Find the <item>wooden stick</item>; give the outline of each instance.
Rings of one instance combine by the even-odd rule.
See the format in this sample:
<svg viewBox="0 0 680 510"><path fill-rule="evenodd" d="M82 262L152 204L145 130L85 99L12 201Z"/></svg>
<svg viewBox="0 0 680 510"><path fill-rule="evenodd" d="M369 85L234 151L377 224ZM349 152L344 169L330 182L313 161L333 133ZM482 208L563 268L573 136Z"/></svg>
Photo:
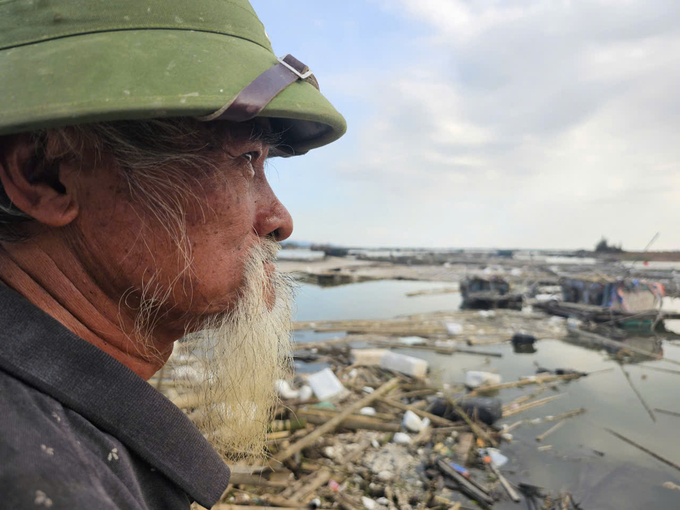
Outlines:
<svg viewBox="0 0 680 510"><path fill-rule="evenodd" d="M342 412L341 410L334 409L312 408L304 408L293 411L298 417L300 412L310 413L319 416L324 416L330 419ZM382 421L390 423L393 423L397 418L396 414L392 413L377 413L374 415L364 415L356 413L350 417L359 419L368 418L378 421Z"/></svg>
<svg viewBox="0 0 680 510"><path fill-rule="evenodd" d="M546 386L541 386L531 393L521 396L512 401L508 403L503 405L503 410L510 409L517 406L521 405L529 401L533 398L535 398L539 395L547 390L549 388Z"/></svg>
<svg viewBox="0 0 680 510"><path fill-rule="evenodd" d="M674 416L680 417L680 413L672 411L655 408L654 410L657 412Z"/></svg>
<svg viewBox="0 0 680 510"><path fill-rule="evenodd" d="M275 420L269 423L269 431L273 432L286 431L292 431L300 429L305 428L307 424L305 419L294 419L292 420Z"/></svg>
<svg viewBox="0 0 680 510"><path fill-rule="evenodd" d="M463 348L456 348L456 352L466 354L486 356L495 357L501 358L504 355L502 353L482 351L475 350Z"/></svg>
<svg viewBox="0 0 680 510"><path fill-rule="evenodd" d="M630 366L634 366L641 369L648 369L650 370L680 375L680 371L676 370L657 367L652 367L645 365L628 365Z"/></svg>
<svg viewBox="0 0 680 510"><path fill-rule="evenodd" d="M300 508L302 502L298 501L293 501L280 496L281 495L264 494L257 496L265 503L274 506L278 507L295 508Z"/></svg>
<svg viewBox="0 0 680 510"><path fill-rule="evenodd" d="M619 365L625 377L631 388L645 409L648 413L653 422L656 422L656 418L652 411L640 393L635 386L634 386L630 377L623 367L623 365L619 363Z"/></svg>
<svg viewBox="0 0 680 510"><path fill-rule="evenodd" d="M611 429L605 428L606 431L622 440L626 442L666 464L680 471L680 465L673 462L652 451Z"/></svg>
<svg viewBox="0 0 680 510"><path fill-rule="evenodd" d="M438 289L428 289L410 292L405 294L408 297L412 297L426 295L430 295L450 293L458 293L461 291L457 288L453 287L445 287Z"/></svg>
<svg viewBox="0 0 680 510"><path fill-rule="evenodd" d="M348 429L357 430L375 430L387 432L397 432L401 429L399 423L390 423L370 417L352 415L345 419L341 426ZM321 411L302 410L298 410L297 415L304 418L309 422L314 424L323 425L338 414L319 412Z"/></svg>
<svg viewBox="0 0 680 510"><path fill-rule="evenodd" d="M501 474L499 470L493 461L489 463L489 467L496 476L512 500L516 503L520 501L520 498L511 486L505 477Z"/></svg>
<svg viewBox="0 0 680 510"><path fill-rule="evenodd" d="M428 396L436 393L438 391L433 388L425 388L404 393L399 396L399 398L410 398Z"/></svg>
<svg viewBox="0 0 680 510"><path fill-rule="evenodd" d="M463 396L462 399L466 398L478 395L478 394L493 391L512 388L516 388L534 384L545 384L558 381L565 381L579 378L583 376L582 374L566 374L562 375L539 376L522 379L518 381L485 386L480 387Z"/></svg>
<svg viewBox="0 0 680 510"><path fill-rule="evenodd" d="M586 408L580 408L575 410L569 411L550 417L550 416L545 418L546 421L559 421L576 416L582 414L586 412Z"/></svg>
<svg viewBox="0 0 680 510"><path fill-rule="evenodd" d="M316 473L315 477L296 492L291 495L290 499L293 501L302 501L306 497L314 493L319 488L327 483L332 478L332 473L328 468L324 468Z"/></svg>
<svg viewBox="0 0 680 510"><path fill-rule="evenodd" d="M509 432L513 430L524 423L526 421L524 420L519 420L506 428L504 431L505 432Z"/></svg>
<svg viewBox="0 0 680 510"><path fill-rule="evenodd" d="M506 411L503 412L503 419L520 413L546 404L551 401L566 395L566 393L560 393L560 394L547 397L534 401L530 402L519 407L515 409Z"/></svg>
<svg viewBox="0 0 680 510"><path fill-rule="evenodd" d="M437 462L438 468L448 476L456 481L462 491L482 505L487 506L493 504L493 500L487 493L482 491L459 473L444 461L440 459Z"/></svg>
<svg viewBox="0 0 680 510"><path fill-rule="evenodd" d="M472 420L467 414L452 398L447 396L447 400L456 412L468 425L474 434L493 446L497 446L499 444L492 437Z"/></svg>
<svg viewBox="0 0 680 510"><path fill-rule="evenodd" d="M231 484L236 485L242 484L247 485L262 486L276 488L285 488L289 486L291 482L283 481L285 482L277 481L271 481L263 477L262 474L232 473L229 480Z"/></svg>
<svg viewBox="0 0 680 510"><path fill-rule="evenodd" d="M561 420L554 425L544 433L537 436L536 437L536 442L540 442L548 436L563 426L565 422L565 420Z"/></svg>
<svg viewBox="0 0 680 510"><path fill-rule="evenodd" d="M276 440L288 438L291 434L289 430L282 430L284 431L280 431L269 433L267 435L267 440L270 441L274 441Z"/></svg>
<svg viewBox="0 0 680 510"><path fill-rule="evenodd" d="M400 380L397 376L384 384L372 393L364 397L348 407L338 415L327 422L299 441L274 456L273 460L277 462L282 462L314 443L320 437L336 428L347 418L362 408L367 406L372 402L398 385Z"/></svg>
<svg viewBox="0 0 680 510"><path fill-rule="evenodd" d="M396 400L385 398L379 398L378 401L384 404L406 411L410 410L422 418L429 418L432 423L443 426L453 426L454 422L428 412L422 410L413 405L404 404Z"/></svg>

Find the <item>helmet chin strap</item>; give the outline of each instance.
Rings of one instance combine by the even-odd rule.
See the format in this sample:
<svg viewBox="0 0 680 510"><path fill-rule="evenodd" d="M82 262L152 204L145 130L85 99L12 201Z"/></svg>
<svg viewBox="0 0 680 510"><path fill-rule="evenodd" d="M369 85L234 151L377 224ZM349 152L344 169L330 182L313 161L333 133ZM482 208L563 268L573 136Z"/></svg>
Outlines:
<svg viewBox="0 0 680 510"><path fill-rule="evenodd" d="M232 100L214 113L204 117L198 117L202 121L226 120L236 122L243 122L255 118L279 93L292 84L299 80L303 80L313 85L318 91L319 87L317 80L307 66L289 54L280 59L278 63L265 71L257 77L248 85Z"/></svg>

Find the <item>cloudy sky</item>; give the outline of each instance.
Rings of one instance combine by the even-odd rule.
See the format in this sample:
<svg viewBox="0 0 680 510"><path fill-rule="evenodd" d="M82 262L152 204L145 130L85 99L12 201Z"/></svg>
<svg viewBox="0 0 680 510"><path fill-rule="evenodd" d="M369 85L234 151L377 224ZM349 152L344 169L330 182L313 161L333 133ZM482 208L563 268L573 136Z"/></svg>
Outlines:
<svg viewBox="0 0 680 510"><path fill-rule="evenodd" d="M593 248L601 234L631 250L642 249L657 231L662 233L652 249L680 249L680 1L670 0L250 0L267 28L277 54L291 53L314 69L323 92L347 118L350 131L337 143L292 160L273 160L269 167L272 185L293 216L296 224L293 239L358 246Z"/></svg>

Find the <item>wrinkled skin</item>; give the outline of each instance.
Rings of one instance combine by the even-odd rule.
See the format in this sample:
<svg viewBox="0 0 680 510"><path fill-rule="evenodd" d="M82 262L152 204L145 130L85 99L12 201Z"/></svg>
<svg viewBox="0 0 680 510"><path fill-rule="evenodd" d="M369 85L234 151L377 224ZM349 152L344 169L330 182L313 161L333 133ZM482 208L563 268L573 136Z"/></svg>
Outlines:
<svg viewBox="0 0 680 510"><path fill-rule="evenodd" d="M281 242L292 233L292 218L275 196L266 179L264 165L269 149L263 142L250 140L248 125L229 125L224 127L227 150L212 150L218 170L193 182L191 191L198 199L186 211L186 234L191 247L191 269L185 272L184 260L168 233L129 197L119 171L106 156L90 171L80 169L94 167L93 161L63 163L59 169L59 180L64 190L42 183L31 183L26 175L29 139L21 135L13 137L5 144L0 157L0 180L14 204L37 220L35 236L25 243L2 244L0 252L0 280L19 292L82 338L96 345L147 379L159 369L172 351L172 346L191 326L210 314L227 311L234 305L243 281L244 261L259 238L270 236ZM154 330L152 341L157 356L146 356L130 334L134 327L134 305L140 291L151 278L172 290L163 308L161 325Z"/></svg>

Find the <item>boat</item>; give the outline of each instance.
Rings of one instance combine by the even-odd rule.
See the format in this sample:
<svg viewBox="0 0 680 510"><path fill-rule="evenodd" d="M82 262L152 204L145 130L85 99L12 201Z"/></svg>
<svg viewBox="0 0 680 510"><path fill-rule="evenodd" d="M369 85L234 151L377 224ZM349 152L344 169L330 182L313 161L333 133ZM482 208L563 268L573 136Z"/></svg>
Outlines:
<svg viewBox="0 0 680 510"><path fill-rule="evenodd" d="M532 307L553 315L578 319L584 322L611 326L624 331L628 336L667 333L664 326L664 319L673 319L680 318L680 314L663 312L661 308L665 290L661 283L632 278L619 278L600 275L581 275L561 278L562 299L532 302Z"/></svg>
<svg viewBox="0 0 680 510"><path fill-rule="evenodd" d="M467 278L460 283L460 290L462 298L461 309L468 309L490 310L495 309L510 309L521 310L523 302L523 295L511 292L510 284L504 279L498 276L475 276Z"/></svg>

